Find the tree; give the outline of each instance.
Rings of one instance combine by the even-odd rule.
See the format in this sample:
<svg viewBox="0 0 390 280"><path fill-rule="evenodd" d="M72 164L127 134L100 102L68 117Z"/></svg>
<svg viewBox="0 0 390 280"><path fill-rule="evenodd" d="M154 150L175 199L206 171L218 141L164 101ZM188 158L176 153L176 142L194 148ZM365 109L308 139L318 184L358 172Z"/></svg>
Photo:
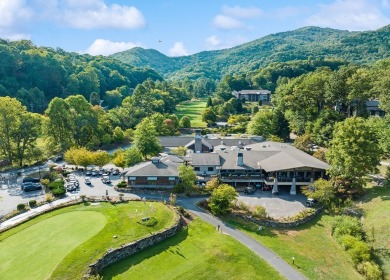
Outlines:
<svg viewBox="0 0 390 280"><path fill-rule="evenodd" d="M359 189L366 183L361 179L370 172L376 172L380 162L381 152L378 142L378 138L373 128L367 125L364 119L357 117L349 118L340 123L336 124L333 135L333 139L330 143L330 147L326 156L331 166L329 172L332 177L337 177L343 181L349 182L349 188L355 189Z"/></svg>
<svg viewBox="0 0 390 280"><path fill-rule="evenodd" d="M145 158L149 156L153 156L157 154L161 151L161 147L158 142L159 141L156 135L156 130L154 124L150 120L146 118L136 126L136 129L134 133L134 144Z"/></svg>
<svg viewBox="0 0 390 280"><path fill-rule="evenodd" d="M262 110L257 113L256 114L248 124L247 129L247 133L255 135L259 135L265 138L265 139L269 137L270 135L274 134L274 132L272 120L272 111L268 110Z"/></svg>
<svg viewBox="0 0 390 280"><path fill-rule="evenodd" d="M117 166L122 168L126 167L126 165L125 152L122 150L118 150L114 153L112 162Z"/></svg>
<svg viewBox="0 0 390 280"><path fill-rule="evenodd" d="M142 158L142 153L134 146L133 146L126 150L125 150L124 154L126 165L127 167L132 166L140 162L142 162L143 156Z"/></svg>
<svg viewBox="0 0 390 280"><path fill-rule="evenodd" d="M180 127L183 128L190 128L191 126L191 122L189 117L187 116L183 116L180 120Z"/></svg>
<svg viewBox="0 0 390 280"><path fill-rule="evenodd" d="M218 188L221 183L221 181L218 177L214 177L212 178L208 181L207 182L205 186L206 191L210 193L214 191L214 190Z"/></svg>
<svg viewBox="0 0 390 280"><path fill-rule="evenodd" d="M308 197L315 199L320 202L321 202L324 207L328 209L330 209L331 205L335 198L336 190L332 182L328 181L324 179L320 178L314 182L314 186L310 186L303 188L303 193Z"/></svg>
<svg viewBox="0 0 390 280"><path fill-rule="evenodd" d="M180 156L185 156L188 149L188 148L181 146L174 148L171 150L172 152L173 153Z"/></svg>
<svg viewBox="0 0 390 280"><path fill-rule="evenodd" d="M125 140L125 136L123 131L120 127L116 126L118 127L115 127L113 134L113 140L116 142L123 142Z"/></svg>
<svg viewBox="0 0 390 280"><path fill-rule="evenodd" d="M92 152L92 156L91 154L92 160L91 158L92 163L100 167L101 167L109 163L110 159L110 157L107 151L99 151Z"/></svg>
<svg viewBox="0 0 390 280"><path fill-rule="evenodd" d="M227 213L231 208L231 205L233 201L237 198L238 194L232 186L226 184L222 184L212 192L209 202L209 206L211 210L211 212L215 215L223 215Z"/></svg>
<svg viewBox="0 0 390 280"><path fill-rule="evenodd" d="M290 137L290 133L289 124L284 115L282 111L278 109L276 109L273 113L272 119L272 123L274 134L284 140L288 140Z"/></svg>
<svg viewBox="0 0 390 280"><path fill-rule="evenodd" d="M96 105L100 105L100 97L98 93L94 92L93 91L90 95L89 100L90 104L94 106Z"/></svg>
<svg viewBox="0 0 390 280"><path fill-rule="evenodd" d="M212 108L210 107L203 110L202 115L202 121L207 123L207 124L211 125L215 123L217 119L217 117Z"/></svg>
<svg viewBox="0 0 390 280"><path fill-rule="evenodd" d="M209 95L207 102L206 107L212 107L213 105L213 103L211 98Z"/></svg>
<svg viewBox="0 0 390 280"><path fill-rule="evenodd" d="M72 147L64 153L64 157L66 162L77 165L81 166L86 167L91 164L93 164L93 153L89 150L84 147L79 148L73 147Z"/></svg>
<svg viewBox="0 0 390 280"><path fill-rule="evenodd" d="M178 169L179 173L180 185L185 191L188 191L192 189L195 183L196 179L196 174L193 167L189 165L187 165L183 163Z"/></svg>

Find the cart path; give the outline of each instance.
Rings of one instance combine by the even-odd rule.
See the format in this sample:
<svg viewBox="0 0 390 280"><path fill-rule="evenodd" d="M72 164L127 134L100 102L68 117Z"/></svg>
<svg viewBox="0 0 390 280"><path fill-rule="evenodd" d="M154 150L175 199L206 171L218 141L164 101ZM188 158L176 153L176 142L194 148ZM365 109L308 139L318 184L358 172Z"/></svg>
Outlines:
<svg viewBox="0 0 390 280"><path fill-rule="evenodd" d="M204 211L194 204L195 200L191 199L179 199L178 202L183 207L203 220L209 223L217 228L219 224L222 232L231 236L247 247L263 259L287 279L292 280L302 280L307 279L290 265L273 252L254 239L235 228Z"/></svg>

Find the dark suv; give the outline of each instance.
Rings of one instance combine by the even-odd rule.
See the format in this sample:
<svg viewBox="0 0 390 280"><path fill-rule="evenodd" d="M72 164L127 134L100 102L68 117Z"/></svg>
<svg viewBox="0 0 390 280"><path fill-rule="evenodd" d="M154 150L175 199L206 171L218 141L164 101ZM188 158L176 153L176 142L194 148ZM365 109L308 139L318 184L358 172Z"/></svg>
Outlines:
<svg viewBox="0 0 390 280"><path fill-rule="evenodd" d="M251 187L246 187L244 191L244 194L249 195L249 194L253 194L256 190L255 188Z"/></svg>
<svg viewBox="0 0 390 280"><path fill-rule="evenodd" d="M28 182L24 182L23 184L22 182L21 189L26 192L31 191L40 190L42 189L42 185L39 183Z"/></svg>

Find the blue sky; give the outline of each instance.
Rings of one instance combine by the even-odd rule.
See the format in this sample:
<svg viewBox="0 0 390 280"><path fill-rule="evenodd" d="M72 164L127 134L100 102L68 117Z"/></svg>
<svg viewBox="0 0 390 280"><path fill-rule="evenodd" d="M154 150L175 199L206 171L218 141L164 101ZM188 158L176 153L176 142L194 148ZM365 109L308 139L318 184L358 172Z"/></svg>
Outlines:
<svg viewBox="0 0 390 280"><path fill-rule="evenodd" d="M38 46L45 46L83 53L107 55L136 46L155 49L170 56L187 55L206 50L212 50L231 47L246 42L254 40L269 34L291 30L305 26L317 26L348 30L374 30L390 23L390 0L321 0L317 1L301 0L290 1L250 0L240 1L224 0L104 0L0 0L0 37L11 40L28 39Z"/></svg>

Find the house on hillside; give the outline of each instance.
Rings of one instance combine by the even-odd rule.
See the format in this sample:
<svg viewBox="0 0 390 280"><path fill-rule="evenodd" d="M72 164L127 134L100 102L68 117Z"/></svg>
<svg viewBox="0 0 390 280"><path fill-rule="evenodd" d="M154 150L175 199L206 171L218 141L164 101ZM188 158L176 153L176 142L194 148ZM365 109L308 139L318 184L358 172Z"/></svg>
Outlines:
<svg viewBox="0 0 390 280"><path fill-rule="evenodd" d="M366 102L365 106L369 116L375 116L384 117L385 115L385 111L380 108L379 105L379 100L375 99L374 100L370 100Z"/></svg>
<svg viewBox="0 0 390 280"><path fill-rule="evenodd" d="M242 90L240 91L233 91L232 94L234 96L238 99L244 100L251 102L257 102L262 101L264 105L265 104L270 103L271 99L271 92L268 90Z"/></svg>

